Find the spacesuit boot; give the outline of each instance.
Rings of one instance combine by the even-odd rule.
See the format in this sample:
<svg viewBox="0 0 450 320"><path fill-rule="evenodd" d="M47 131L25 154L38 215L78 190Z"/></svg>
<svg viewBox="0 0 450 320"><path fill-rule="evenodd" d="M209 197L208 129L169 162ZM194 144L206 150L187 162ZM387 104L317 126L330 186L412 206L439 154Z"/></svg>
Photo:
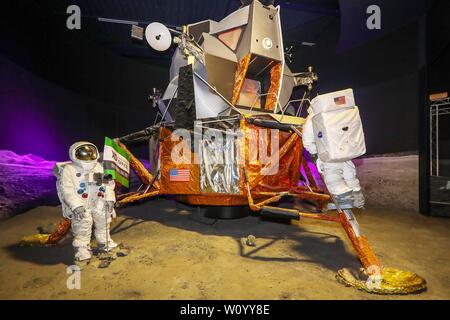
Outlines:
<svg viewBox="0 0 450 320"><path fill-rule="evenodd" d="M365 199L359 179L357 178L356 167L352 161L347 161L343 163L343 175L345 182L350 189L352 189L353 202L353 206L360 209L364 208L365 203Z"/></svg>
<svg viewBox="0 0 450 320"><path fill-rule="evenodd" d="M333 195L334 199L337 203L340 209L350 209L354 207L353 202L353 195L351 191L346 193L338 195ZM327 209L330 210L337 210L335 203L329 203Z"/></svg>
<svg viewBox="0 0 450 320"><path fill-rule="evenodd" d="M108 244L104 243L105 244L98 244L98 250L100 251L107 252L111 252L118 248L118 244L116 243L111 239L112 240L108 241Z"/></svg>
<svg viewBox="0 0 450 320"><path fill-rule="evenodd" d="M91 238L92 222L93 222L91 214L89 212L85 212L83 218L77 218L73 217L71 223L72 230L73 240L72 244L75 252L74 257L75 264L83 265L89 262L92 256L92 251L90 246Z"/></svg>
<svg viewBox="0 0 450 320"><path fill-rule="evenodd" d="M117 248L118 244L111 238L110 232L111 214L105 213L105 211L99 211L94 212L93 216L95 228L94 232L97 243L97 250L105 252L109 252L116 248Z"/></svg>
<svg viewBox="0 0 450 320"><path fill-rule="evenodd" d="M364 209L365 203L365 198L363 193L362 190L357 190L359 191L353 191L353 203L354 207L360 209Z"/></svg>

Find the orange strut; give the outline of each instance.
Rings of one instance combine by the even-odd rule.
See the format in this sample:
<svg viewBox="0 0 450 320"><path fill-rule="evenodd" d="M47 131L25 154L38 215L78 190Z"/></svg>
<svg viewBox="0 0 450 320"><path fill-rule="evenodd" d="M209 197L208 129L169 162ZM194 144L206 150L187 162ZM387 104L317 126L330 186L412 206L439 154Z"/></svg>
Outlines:
<svg viewBox="0 0 450 320"><path fill-rule="evenodd" d="M279 158L277 159L279 160L284 157L287 153L293 146L297 140L298 139L298 135L294 133L289 138L281 148L278 152L278 156L274 154L274 158ZM255 177L253 181L251 181L250 185L250 189L254 188L262 181L265 176L260 173L259 175ZM272 166L273 166L273 162L269 162L260 172L266 170Z"/></svg>
<svg viewBox="0 0 450 320"><path fill-rule="evenodd" d="M130 156L130 164L136 174L144 184L149 185L153 182L153 186L157 189L159 189L160 185L158 181L156 181L151 173L149 173L142 163L134 156L124 144L118 141L117 140L117 144Z"/></svg>
<svg viewBox="0 0 450 320"><path fill-rule="evenodd" d="M357 237L354 232L349 222L346 217L344 212L339 213L339 219L342 226L346 232L353 246L357 253L359 259L364 268L369 275L375 274L380 271L381 267L381 263L376 256L367 239L364 235Z"/></svg>
<svg viewBox="0 0 450 320"><path fill-rule="evenodd" d="M71 227L71 222L68 218L63 218L59 223L57 227L49 237L46 243L46 244L50 245L54 245L56 244L67 234Z"/></svg>

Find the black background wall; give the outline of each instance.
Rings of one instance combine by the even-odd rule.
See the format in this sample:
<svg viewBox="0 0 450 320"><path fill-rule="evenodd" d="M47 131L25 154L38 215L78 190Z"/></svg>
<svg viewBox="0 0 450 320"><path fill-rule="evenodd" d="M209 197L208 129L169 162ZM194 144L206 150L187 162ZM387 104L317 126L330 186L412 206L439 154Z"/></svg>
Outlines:
<svg viewBox="0 0 450 320"><path fill-rule="evenodd" d="M449 92L450 88L450 21L447 14L450 10L450 1L435 1L430 1L430 9L424 22L423 23L426 27L427 31L424 37L427 49L424 54L423 58L428 63L420 70L421 80L421 87L425 93ZM442 186L431 183L430 174L430 152L429 101L426 95L422 100L423 105L420 109L419 128L419 145L420 149L419 168L419 178L420 212L430 214L430 207L431 193L436 195L443 192ZM441 159L450 159L450 119L447 115L440 119L439 133L440 139L440 155ZM448 161L440 161L447 166L443 172L448 170Z"/></svg>
<svg viewBox="0 0 450 320"><path fill-rule="evenodd" d="M432 7L428 18L429 38L429 51L428 58L429 62L428 75L428 90L430 93L443 92L450 92L450 20L447 15L450 11L450 1L436 1ZM440 118L440 156L444 159L450 159L450 116L447 115Z"/></svg>
<svg viewBox="0 0 450 320"><path fill-rule="evenodd" d="M418 56L419 45L418 38L418 25L416 21L408 24L380 39L341 53L336 52L340 34L340 21L336 19L326 30L313 47L301 46L297 53L293 69L301 70L312 64L319 74L319 80L315 88L316 93L323 93L353 87L356 101L361 111L361 116L364 123L368 154L376 154L418 151L417 137L419 101L417 96L419 79Z"/></svg>

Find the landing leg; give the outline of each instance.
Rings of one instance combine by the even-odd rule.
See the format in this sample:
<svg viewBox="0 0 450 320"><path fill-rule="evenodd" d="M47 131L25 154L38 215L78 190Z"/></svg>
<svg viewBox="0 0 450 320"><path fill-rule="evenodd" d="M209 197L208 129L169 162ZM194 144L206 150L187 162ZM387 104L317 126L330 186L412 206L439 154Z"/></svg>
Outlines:
<svg viewBox="0 0 450 320"><path fill-rule="evenodd" d="M337 280L344 284L370 293L385 294L403 294L416 293L425 290L427 285L425 279L414 273L392 268L384 268L379 260L376 256L367 239L362 233L358 223L351 210L339 210L339 221L347 234L356 252L361 263L364 268L364 272L351 272L347 269L342 269L338 271Z"/></svg>
<svg viewBox="0 0 450 320"><path fill-rule="evenodd" d="M361 263L365 270L368 275L380 274L382 266L379 260L376 256L367 239L363 234L356 219L351 210L345 209L347 210L340 210L339 215L339 220L346 233L350 240L356 252Z"/></svg>

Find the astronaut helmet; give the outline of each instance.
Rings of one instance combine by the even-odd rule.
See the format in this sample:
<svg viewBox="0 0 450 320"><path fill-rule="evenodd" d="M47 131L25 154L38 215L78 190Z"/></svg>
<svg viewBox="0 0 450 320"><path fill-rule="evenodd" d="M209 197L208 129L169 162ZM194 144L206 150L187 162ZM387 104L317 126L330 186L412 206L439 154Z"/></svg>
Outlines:
<svg viewBox="0 0 450 320"><path fill-rule="evenodd" d="M81 167L85 170L89 170L93 169L98 161L99 157L99 153L97 147L92 143L85 141L80 141L75 143L70 147L69 152L69 156L72 162L77 165Z"/></svg>

